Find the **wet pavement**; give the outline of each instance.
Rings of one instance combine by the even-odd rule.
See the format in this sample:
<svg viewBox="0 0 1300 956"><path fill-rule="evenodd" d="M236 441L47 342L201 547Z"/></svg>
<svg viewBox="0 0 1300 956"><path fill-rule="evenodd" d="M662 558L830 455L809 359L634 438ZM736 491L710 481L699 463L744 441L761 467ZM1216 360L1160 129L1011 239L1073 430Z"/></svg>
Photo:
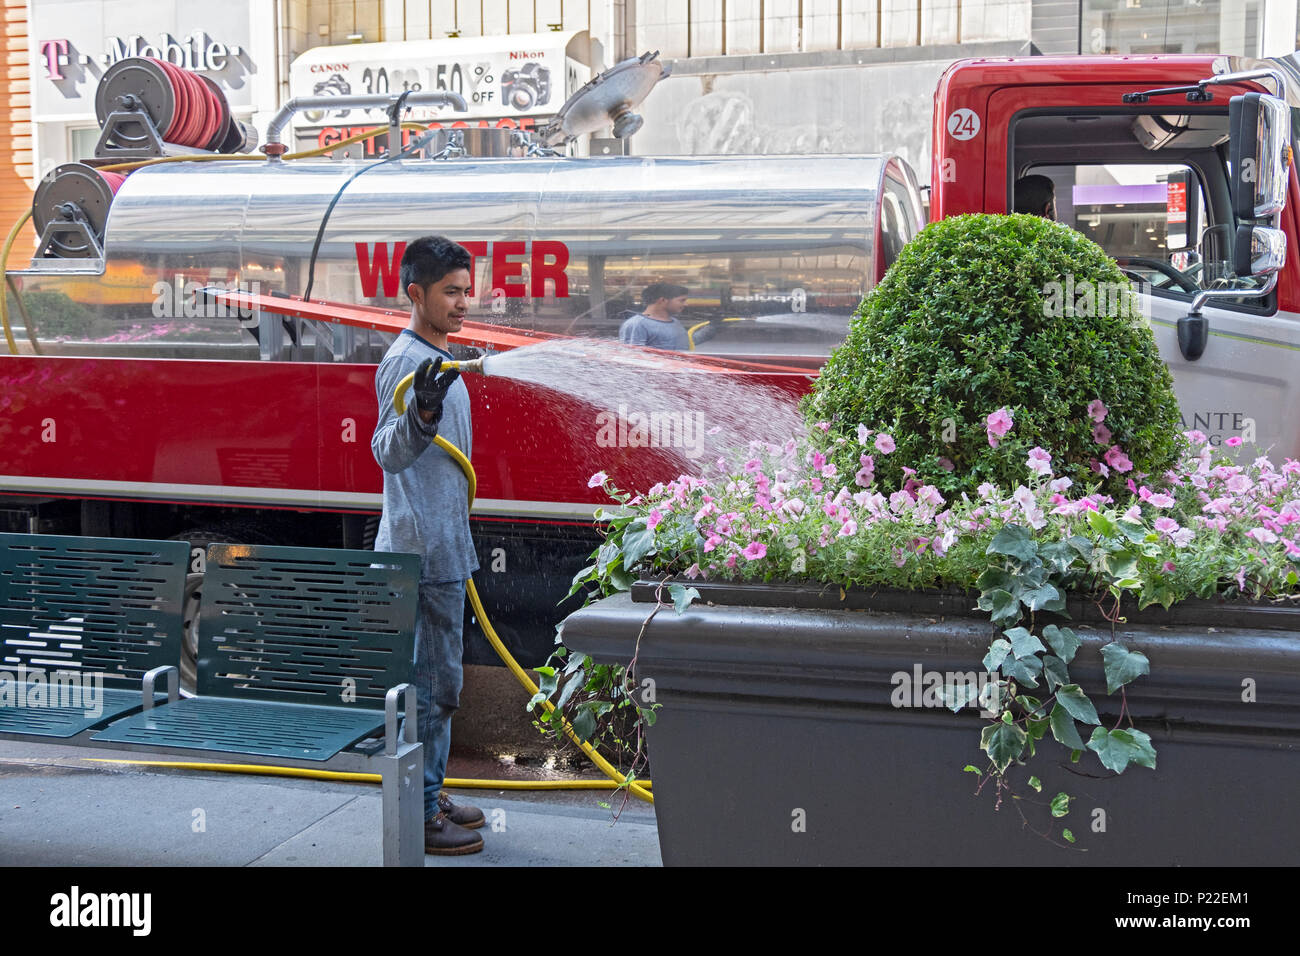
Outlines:
<svg viewBox="0 0 1300 956"><path fill-rule="evenodd" d="M140 754L0 740L0 866L378 866L381 862L381 801L379 785L93 762L108 759L151 759ZM653 808L610 790L525 791L490 788L450 790L458 801L478 805L487 817L484 852L460 857L425 857L429 866L659 866L660 856ZM566 755L501 756L453 752L447 777L516 780L571 778L601 779L588 768L573 770Z"/></svg>

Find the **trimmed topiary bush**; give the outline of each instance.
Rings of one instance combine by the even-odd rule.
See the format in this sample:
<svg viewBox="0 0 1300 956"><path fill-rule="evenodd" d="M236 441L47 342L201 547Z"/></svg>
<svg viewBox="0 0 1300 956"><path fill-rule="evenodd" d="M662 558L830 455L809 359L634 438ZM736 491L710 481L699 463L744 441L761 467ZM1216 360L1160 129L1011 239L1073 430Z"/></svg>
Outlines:
<svg viewBox="0 0 1300 956"><path fill-rule="evenodd" d="M1170 377L1125 276L1098 245L1066 226L1028 215L978 215L957 216L930 225L911 241L877 287L863 300L845 341L834 351L802 407L809 423L830 422L827 439L845 438L831 456L842 476L860 472L860 454L873 454L875 485L895 489L905 482L904 464L918 470L917 479L946 491L973 490L986 480L1010 489L1025 481L1028 452L1039 446L1052 454L1052 472L1117 493L1134 473L1161 474L1175 463L1181 443L1179 412ZM859 423L891 435L897 450L885 455L860 442ZM989 416L1001 408L1008 413L989 422Z"/></svg>

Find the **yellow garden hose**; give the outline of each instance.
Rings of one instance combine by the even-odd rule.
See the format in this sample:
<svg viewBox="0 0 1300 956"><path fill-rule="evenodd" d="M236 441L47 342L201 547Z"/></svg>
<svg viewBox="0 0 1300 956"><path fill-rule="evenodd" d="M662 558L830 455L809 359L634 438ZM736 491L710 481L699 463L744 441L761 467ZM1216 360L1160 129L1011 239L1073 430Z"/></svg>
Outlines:
<svg viewBox="0 0 1300 956"><path fill-rule="evenodd" d="M503 662L531 697L539 692L538 687L514 658L497 635L486 614L472 578L466 581L467 592L484 634ZM654 799L649 790L622 774L589 744L578 737L569 721L556 713L563 730L606 775L621 786L626 785L633 794L646 802L653 803ZM476 490L476 476L471 463L461 450L439 434L432 439L461 467L469 482L469 501L472 508ZM404 386L414 373L400 383L394 394L393 405L398 414L404 413L406 407ZM556 708L549 700L543 699L541 703L548 713L555 713ZM443 363L443 368L456 367L459 363Z"/></svg>
<svg viewBox="0 0 1300 956"><path fill-rule="evenodd" d="M143 766L168 767L178 769L229 772L250 775L284 776L370 784L383 782L381 775L372 773L333 771L266 765L229 764L176 761L156 761L98 758L82 758L89 762ZM493 780L466 778L446 778L443 786L454 789L552 790L610 789L607 780L557 780L539 781L517 780ZM649 789L652 782L645 780L637 783Z"/></svg>
<svg viewBox="0 0 1300 956"><path fill-rule="evenodd" d="M7 260L12 246L22 228L31 217L32 212L29 208L11 229L0 252L0 268L5 274L6 280L8 280ZM8 311L8 297L5 290L0 290L0 323L3 327L3 333L11 355L18 355L18 349L11 330ZM34 342L33 332L28 325L28 337ZM17 300L17 290L15 296Z"/></svg>

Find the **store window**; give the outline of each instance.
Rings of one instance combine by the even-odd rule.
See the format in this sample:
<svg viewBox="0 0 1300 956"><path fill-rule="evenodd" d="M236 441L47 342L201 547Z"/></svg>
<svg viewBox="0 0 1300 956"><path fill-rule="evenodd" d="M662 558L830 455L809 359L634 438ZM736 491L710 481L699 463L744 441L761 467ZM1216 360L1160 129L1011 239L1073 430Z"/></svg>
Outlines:
<svg viewBox="0 0 1300 956"><path fill-rule="evenodd" d="M1263 0L1081 0L1081 52L1094 54L1215 53L1253 57L1259 53Z"/></svg>
<svg viewBox="0 0 1300 956"><path fill-rule="evenodd" d="M85 160L94 156L95 147L99 139L100 133L98 126L89 126L87 127L69 128L67 132L67 155L70 161Z"/></svg>

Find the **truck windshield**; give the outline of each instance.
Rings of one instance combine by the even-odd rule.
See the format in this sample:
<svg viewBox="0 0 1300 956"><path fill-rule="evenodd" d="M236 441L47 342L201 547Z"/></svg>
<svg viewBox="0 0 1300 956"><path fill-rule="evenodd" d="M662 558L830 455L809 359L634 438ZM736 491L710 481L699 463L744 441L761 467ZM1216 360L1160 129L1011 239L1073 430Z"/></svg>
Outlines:
<svg viewBox="0 0 1300 956"><path fill-rule="evenodd" d="M1054 186L1056 219L1099 243L1130 278L1152 292L1189 298L1202 289L1255 288L1257 281L1232 272L1232 246L1235 229L1228 192L1227 113L1146 114L1073 112L1022 117L1016 122L1012 162L1019 182L1032 175L1046 176Z"/></svg>

